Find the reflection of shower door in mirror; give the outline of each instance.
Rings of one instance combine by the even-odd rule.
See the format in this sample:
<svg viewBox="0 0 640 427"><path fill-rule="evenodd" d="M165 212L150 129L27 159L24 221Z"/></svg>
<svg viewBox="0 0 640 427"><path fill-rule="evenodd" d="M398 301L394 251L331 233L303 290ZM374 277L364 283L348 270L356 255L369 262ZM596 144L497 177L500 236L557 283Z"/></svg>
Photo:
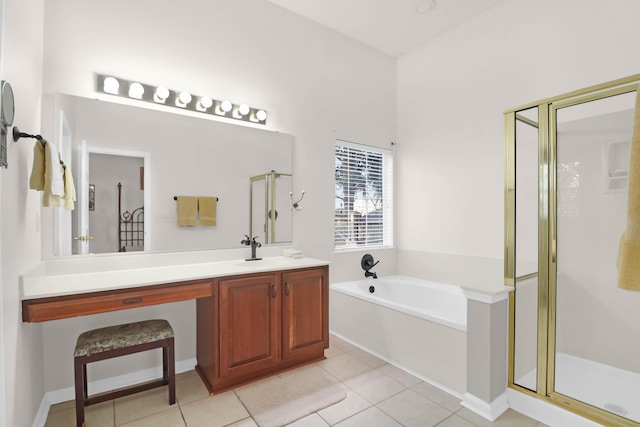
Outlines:
<svg viewBox="0 0 640 427"><path fill-rule="evenodd" d="M292 175L273 171L268 173L250 178L250 232L251 237L257 236L259 241L264 244L290 242L292 238L290 193L292 189Z"/></svg>
<svg viewBox="0 0 640 427"><path fill-rule="evenodd" d="M514 286L510 299L510 345L509 386L523 393L551 402L608 426L640 426L640 315L640 292L618 288L617 262L620 239L627 226L628 181L635 98L640 75L631 77L530 104L505 113L505 152L506 164L505 187L505 283Z"/></svg>
<svg viewBox="0 0 640 427"><path fill-rule="evenodd" d="M626 227L627 203L627 178L629 170L629 151L632 134L635 97L634 92L578 104L571 100L566 106L558 105L556 110L555 197L556 228L552 231L552 241L556 242L555 285L552 281L551 297L555 304L555 324L554 391L640 423L640 293L621 289L617 285L617 261L620 239Z"/></svg>

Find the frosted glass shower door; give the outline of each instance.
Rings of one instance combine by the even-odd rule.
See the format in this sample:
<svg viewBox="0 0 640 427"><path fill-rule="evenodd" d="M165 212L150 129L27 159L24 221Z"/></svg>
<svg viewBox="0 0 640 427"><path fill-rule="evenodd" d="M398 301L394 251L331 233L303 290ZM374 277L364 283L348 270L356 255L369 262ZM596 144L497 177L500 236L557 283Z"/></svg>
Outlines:
<svg viewBox="0 0 640 427"><path fill-rule="evenodd" d="M618 288L616 264L620 239L626 225L627 189L626 179L629 166L629 149L632 135L635 91L587 102L571 103L557 107L556 113L555 176L555 227L551 226L552 238L552 259L555 245L555 278L551 278L550 293L555 323L551 323L553 357L549 360L554 380L552 391L599 408L629 420L640 422L640 315L640 293Z"/></svg>

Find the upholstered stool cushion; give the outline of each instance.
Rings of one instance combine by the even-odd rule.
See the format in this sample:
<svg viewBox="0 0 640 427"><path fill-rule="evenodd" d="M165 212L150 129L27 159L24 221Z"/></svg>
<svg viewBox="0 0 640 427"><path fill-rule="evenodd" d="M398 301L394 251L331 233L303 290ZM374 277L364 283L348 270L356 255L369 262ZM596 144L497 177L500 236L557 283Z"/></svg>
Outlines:
<svg viewBox="0 0 640 427"><path fill-rule="evenodd" d="M101 328L82 333L78 338L74 354L74 357L85 356L89 356L106 351L129 347L140 344L153 342L173 337L173 331L167 320L148 320L139 322Z"/></svg>

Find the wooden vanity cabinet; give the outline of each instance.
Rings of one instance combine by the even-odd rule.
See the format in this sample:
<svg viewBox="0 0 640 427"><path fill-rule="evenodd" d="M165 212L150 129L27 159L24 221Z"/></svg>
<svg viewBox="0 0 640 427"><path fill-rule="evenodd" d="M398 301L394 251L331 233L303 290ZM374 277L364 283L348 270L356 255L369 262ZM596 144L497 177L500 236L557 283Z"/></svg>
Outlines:
<svg viewBox="0 0 640 427"><path fill-rule="evenodd" d="M213 297L207 300L197 300L197 370L212 394L306 363L324 359L324 349L329 347L328 300L328 266L269 273L262 273L218 279L214 282L215 291Z"/></svg>
<svg viewBox="0 0 640 427"><path fill-rule="evenodd" d="M239 376L249 373L256 372L273 367L278 362L278 328L279 324L278 301L279 276L275 275L256 275L256 276L234 279L219 280L219 320L220 324L219 341L219 357L220 377Z"/></svg>
<svg viewBox="0 0 640 427"><path fill-rule="evenodd" d="M282 277L284 292L282 307L283 359L307 358L322 352L329 346L328 313L328 289L327 276L322 269L306 270L283 273Z"/></svg>

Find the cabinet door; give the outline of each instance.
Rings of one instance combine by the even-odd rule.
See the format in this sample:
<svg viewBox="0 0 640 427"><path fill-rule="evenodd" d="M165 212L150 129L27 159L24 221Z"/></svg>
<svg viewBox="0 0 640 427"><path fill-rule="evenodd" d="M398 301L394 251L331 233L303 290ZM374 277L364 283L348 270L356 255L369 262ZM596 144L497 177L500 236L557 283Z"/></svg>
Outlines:
<svg viewBox="0 0 640 427"><path fill-rule="evenodd" d="M322 357L329 343L328 318L328 279L327 268L316 269L285 273L283 275L283 358L308 357L315 355Z"/></svg>
<svg viewBox="0 0 640 427"><path fill-rule="evenodd" d="M224 280L219 281L220 302L219 306L220 322L220 377L239 376L270 368L278 362L278 331L279 326L278 317L278 275L258 275L249 277Z"/></svg>

